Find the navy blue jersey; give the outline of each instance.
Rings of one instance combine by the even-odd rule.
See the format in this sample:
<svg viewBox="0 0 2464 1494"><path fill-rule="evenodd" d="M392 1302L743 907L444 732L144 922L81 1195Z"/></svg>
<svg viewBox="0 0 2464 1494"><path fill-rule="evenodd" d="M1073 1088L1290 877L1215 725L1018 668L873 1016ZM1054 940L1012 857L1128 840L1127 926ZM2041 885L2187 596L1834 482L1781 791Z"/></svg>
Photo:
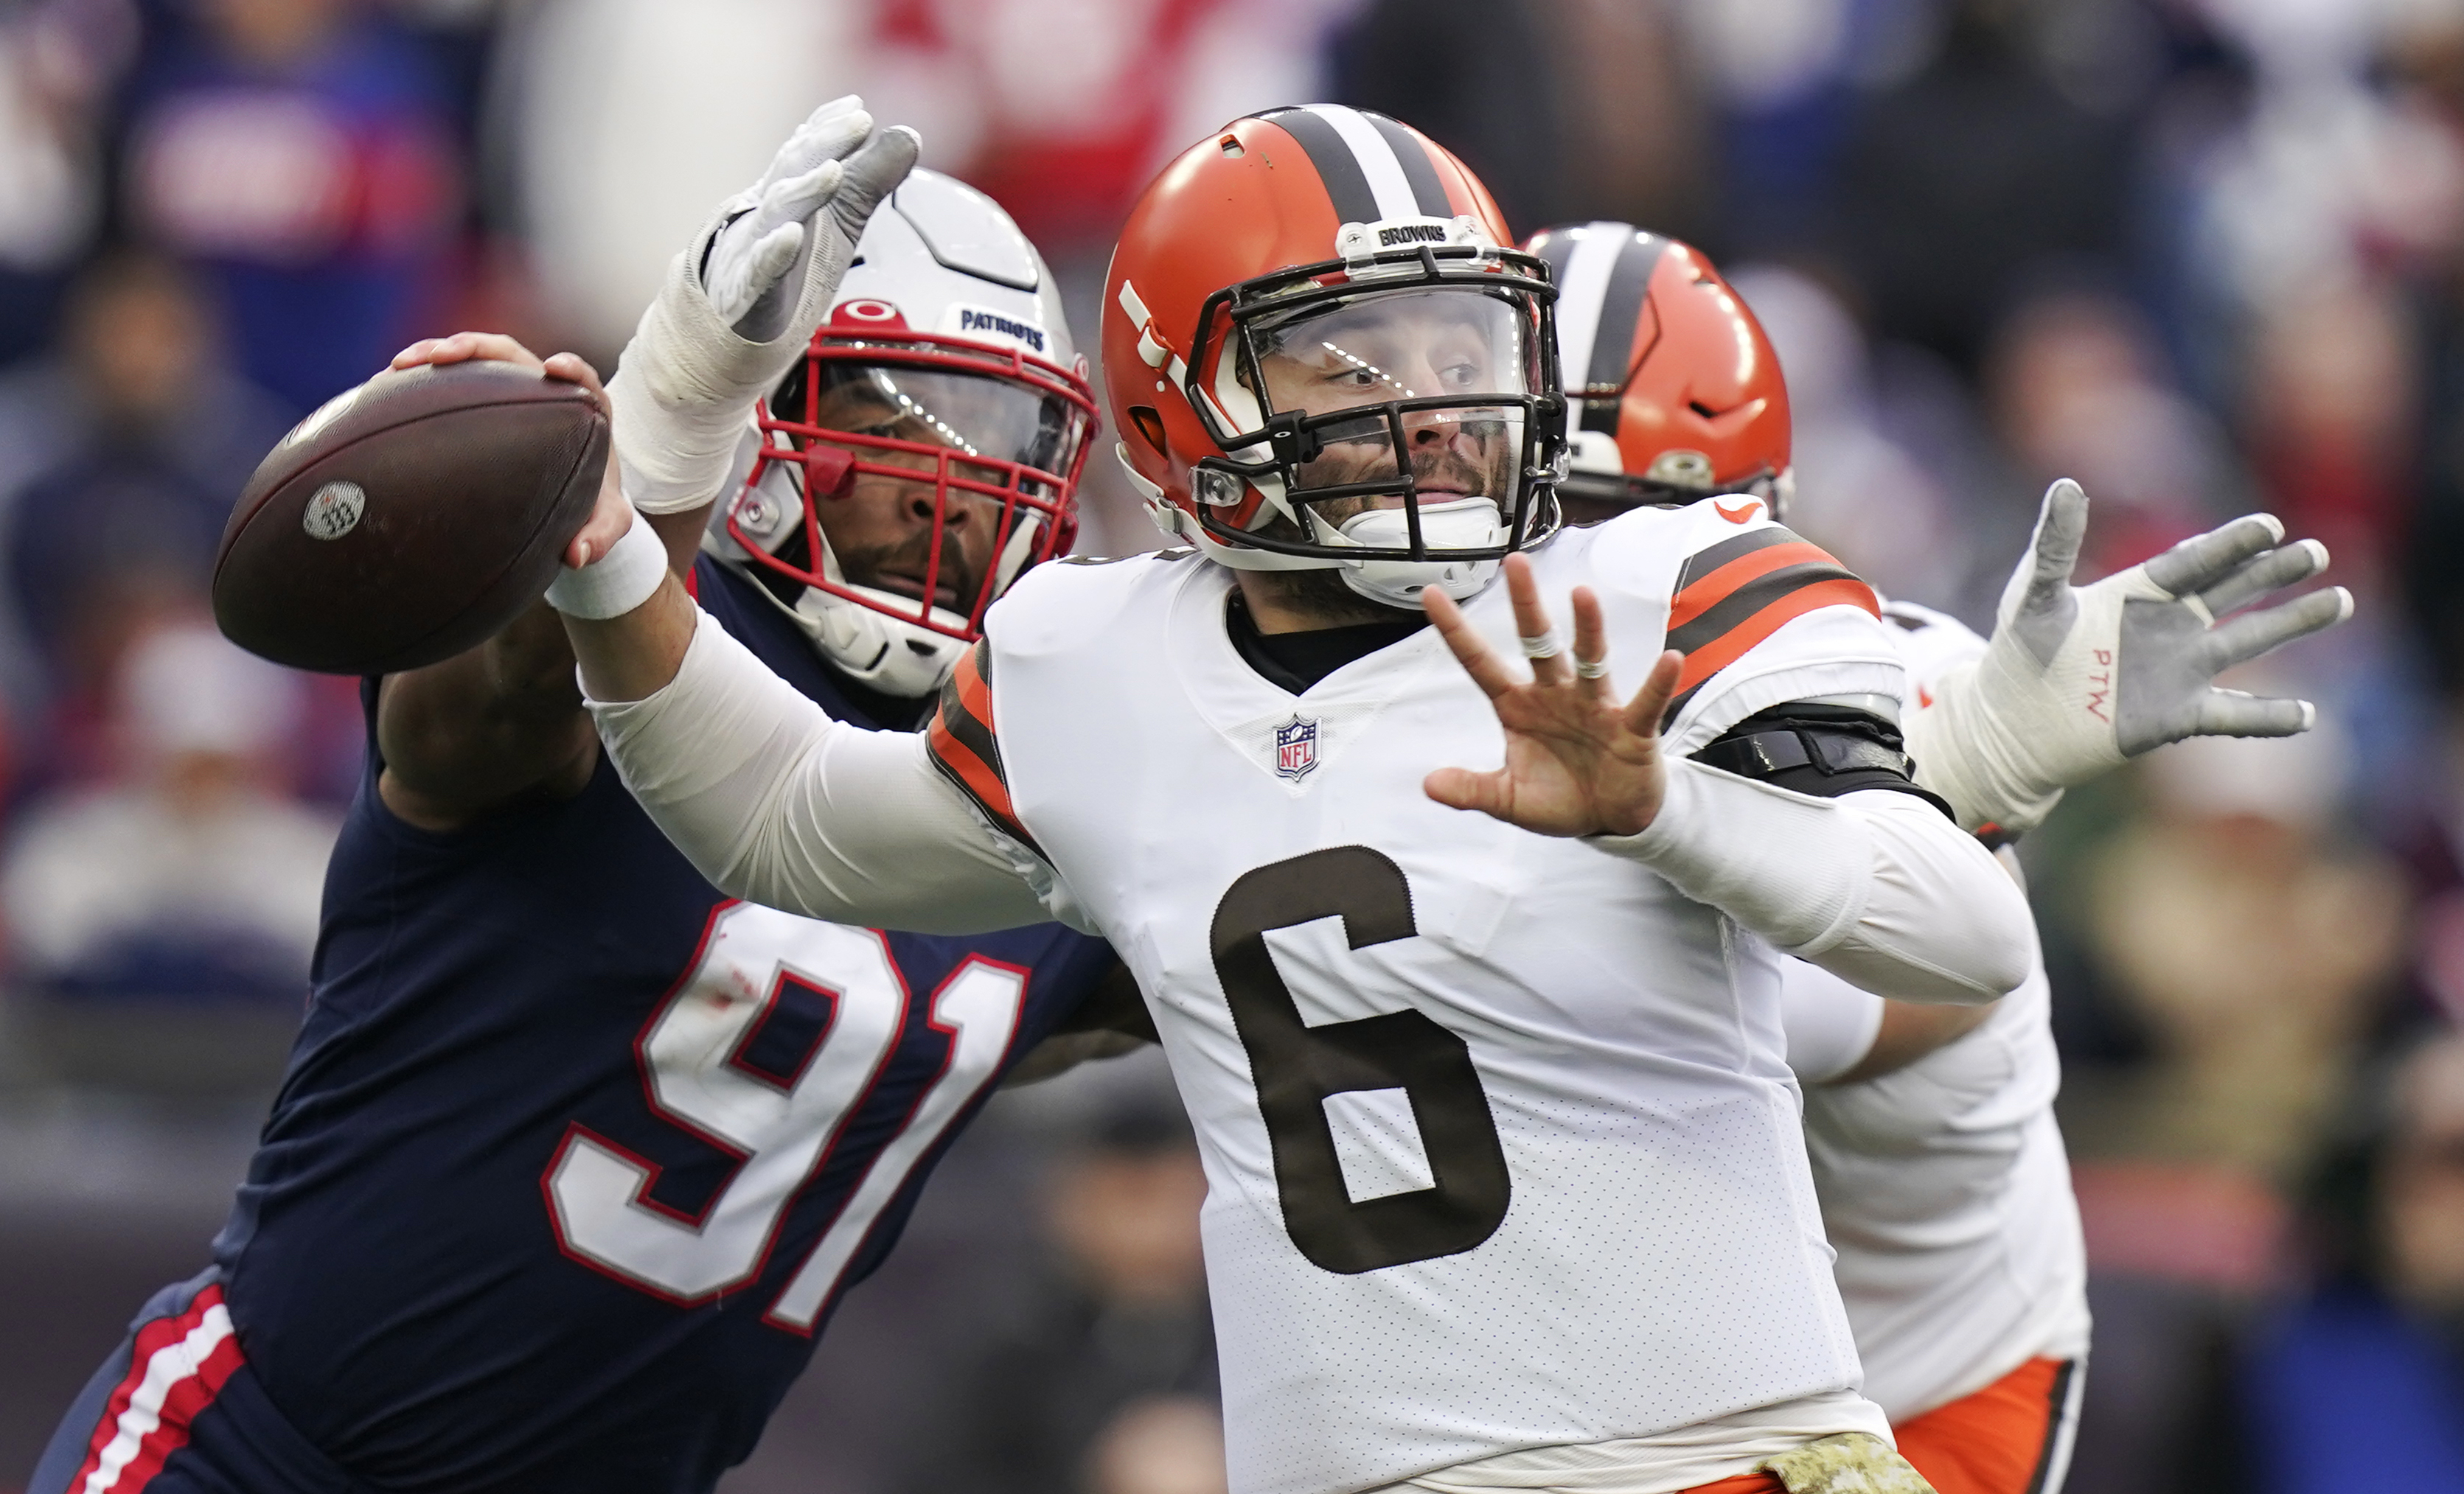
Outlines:
<svg viewBox="0 0 2464 1494"><path fill-rule="evenodd" d="M315 1445L360 1479L398 1491L701 1491L749 1453L842 1291L871 1270L894 1240L927 1172L1005 1067L1067 1015L1115 964L1108 946L1052 924L966 939L851 930L723 898L668 844L604 759L579 797L516 808L454 834L425 833L389 814L377 794L371 688L371 762L332 859L307 1021L217 1257L240 1347L273 1404ZM741 578L703 559L698 568L701 604L777 671L842 719L871 726L793 625Z"/></svg>

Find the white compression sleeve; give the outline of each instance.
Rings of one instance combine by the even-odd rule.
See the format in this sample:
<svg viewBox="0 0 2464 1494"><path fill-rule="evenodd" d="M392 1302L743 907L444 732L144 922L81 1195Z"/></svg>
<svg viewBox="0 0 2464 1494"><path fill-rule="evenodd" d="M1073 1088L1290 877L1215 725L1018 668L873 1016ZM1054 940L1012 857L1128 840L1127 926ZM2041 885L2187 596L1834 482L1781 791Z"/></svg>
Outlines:
<svg viewBox="0 0 2464 1494"><path fill-rule="evenodd" d="M1872 789L1831 800L1804 796L1685 759L1670 763L1667 795L1657 820L1638 836L1593 839L1595 846L1650 867L1688 897L1713 906L1788 953L1835 973L1861 989L1917 1002L1969 1003L1992 1000L2016 987L2027 975L2034 925L2024 898L1986 848L1915 795Z"/></svg>
<svg viewBox="0 0 2464 1494"><path fill-rule="evenodd" d="M1802 959L1786 960L1781 982L1782 1019L1788 1063L1802 1084L1824 1084L1853 1069L1871 1050L1881 1028L1885 999L1854 987L1841 978Z"/></svg>
<svg viewBox="0 0 2464 1494"><path fill-rule="evenodd" d="M1013 850L934 768L919 735L870 731L838 723L773 672L703 612L675 679L642 702L587 702L605 744L627 785L663 831L715 886L734 896L830 921L930 933L979 933L1040 923L1051 917Z"/></svg>

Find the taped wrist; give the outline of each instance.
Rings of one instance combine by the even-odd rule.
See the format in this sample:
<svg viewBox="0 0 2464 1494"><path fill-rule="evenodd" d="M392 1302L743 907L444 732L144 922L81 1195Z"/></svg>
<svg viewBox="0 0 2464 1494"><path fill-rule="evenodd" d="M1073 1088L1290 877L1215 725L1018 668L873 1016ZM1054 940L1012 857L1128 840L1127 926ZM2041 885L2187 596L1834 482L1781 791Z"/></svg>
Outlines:
<svg viewBox="0 0 2464 1494"><path fill-rule="evenodd" d="M1833 798L1870 788L1919 796L1956 821L1951 805L1914 781L1914 771L1899 728L1863 711L1809 701L1795 701L1749 715L1691 757L1706 765L1813 797Z"/></svg>
<svg viewBox="0 0 2464 1494"><path fill-rule="evenodd" d="M671 260L659 293L646 310L607 388L614 414L613 438L624 491L641 512L661 515L698 507L718 498L734 467L738 444L757 402L781 380L803 353L826 308L825 293L836 285L835 275L804 275L795 311L778 336L759 342L745 338L720 319L702 287L700 268L717 233L737 212L726 211L707 224L689 248ZM816 235L808 235L806 260L817 252Z"/></svg>
<svg viewBox="0 0 2464 1494"><path fill-rule="evenodd" d="M552 608L566 615L592 620L605 620L622 616L644 604L655 593L669 571L667 549L650 526L636 516L630 526L604 556L578 569L561 568L544 595Z"/></svg>
<svg viewBox="0 0 2464 1494"><path fill-rule="evenodd" d="M1905 735L1914 778L1923 787L1942 796L1961 827L2006 842L2042 823L2062 799L2064 787L2050 779L2036 756L2003 724L2006 714L1991 706L1980 664L1968 662L1947 672L1932 684L1933 703L1908 716Z"/></svg>

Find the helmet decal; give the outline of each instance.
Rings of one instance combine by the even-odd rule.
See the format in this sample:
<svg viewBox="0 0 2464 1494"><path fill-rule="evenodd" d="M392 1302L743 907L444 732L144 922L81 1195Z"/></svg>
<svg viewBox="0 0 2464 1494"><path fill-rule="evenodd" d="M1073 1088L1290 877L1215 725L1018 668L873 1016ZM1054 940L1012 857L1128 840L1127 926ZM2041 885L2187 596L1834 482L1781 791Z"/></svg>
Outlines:
<svg viewBox="0 0 2464 1494"><path fill-rule="evenodd" d="M1651 278L1671 241L1655 233L1626 231L1551 234L1539 252L1549 261L1559 287L1560 354L1575 428L1617 435L1621 395L1637 363L1652 350L1639 336ZM1620 225L1593 225L1593 229L1624 228Z"/></svg>
<svg viewBox="0 0 2464 1494"><path fill-rule="evenodd" d="M1300 143L1326 187L1341 224L1369 223L1419 218L1451 219L1455 213L1425 145L1411 132L1391 119L1343 106L1323 104L1280 108L1248 117L1277 124Z"/></svg>

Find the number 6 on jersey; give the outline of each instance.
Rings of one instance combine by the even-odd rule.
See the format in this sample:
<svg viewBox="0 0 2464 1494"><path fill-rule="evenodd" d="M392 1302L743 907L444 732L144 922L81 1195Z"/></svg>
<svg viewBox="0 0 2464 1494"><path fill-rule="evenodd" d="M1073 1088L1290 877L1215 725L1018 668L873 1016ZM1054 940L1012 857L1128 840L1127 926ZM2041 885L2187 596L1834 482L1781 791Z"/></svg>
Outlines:
<svg viewBox="0 0 2464 1494"><path fill-rule="evenodd" d="M1282 1211L1293 1245L1322 1270L1354 1274L1471 1250L1487 1239L1506 1219L1511 1190L1503 1151L1485 1092L1463 1039L1417 1009L1314 1026L1307 1025L1265 939L1266 932L1339 916L1353 950L1416 935L1409 884L1391 858L1356 845L1317 850L1248 872L1236 881L1220 903L1210 931L1214 961L1251 1070L1271 1146ZM1355 1201L1346 1182L1326 1102L1341 1094L1403 1090L1435 1182L1429 1187Z"/></svg>

